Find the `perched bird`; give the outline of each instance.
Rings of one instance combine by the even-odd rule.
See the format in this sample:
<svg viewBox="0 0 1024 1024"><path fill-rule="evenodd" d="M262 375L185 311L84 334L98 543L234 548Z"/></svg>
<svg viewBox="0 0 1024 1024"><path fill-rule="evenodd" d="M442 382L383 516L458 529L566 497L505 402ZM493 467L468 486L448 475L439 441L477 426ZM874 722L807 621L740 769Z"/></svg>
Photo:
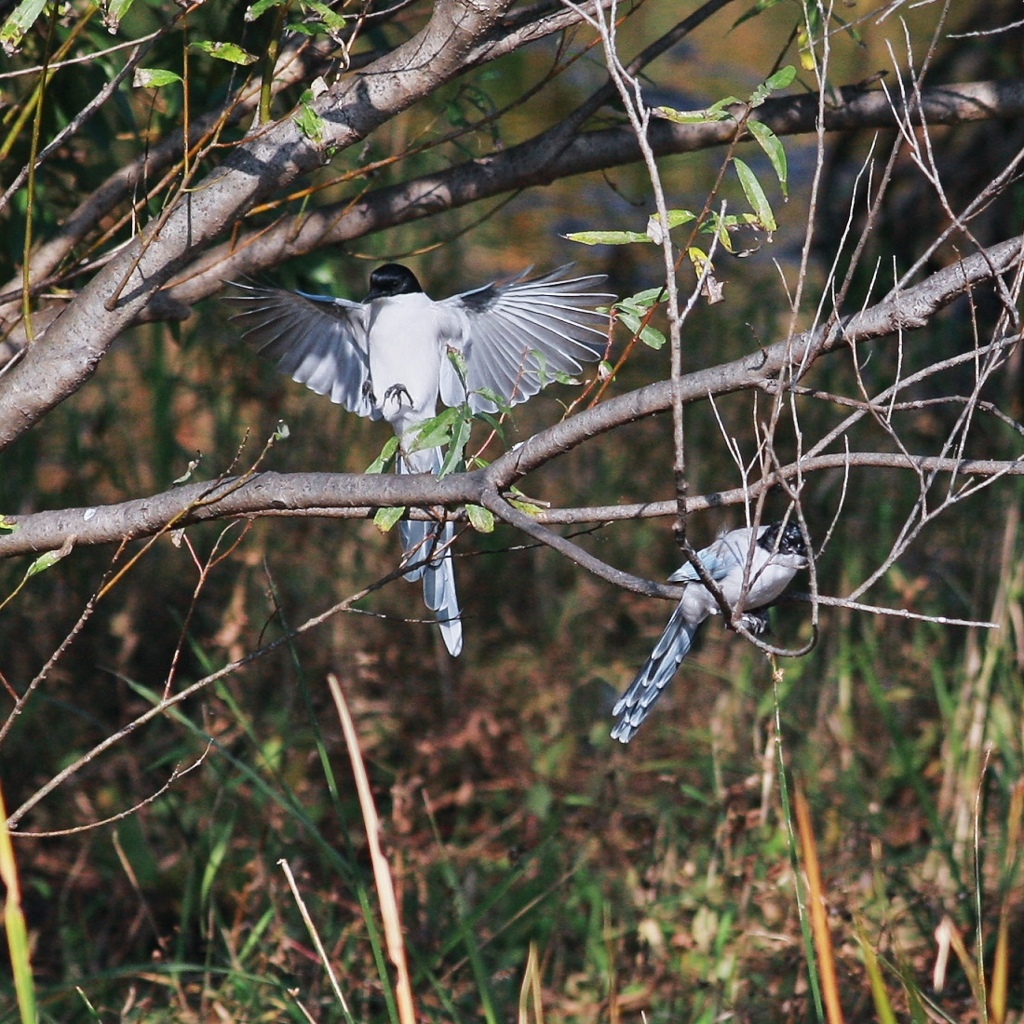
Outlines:
<svg viewBox="0 0 1024 1024"><path fill-rule="evenodd" d="M597 292L604 275L570 277L572 264L528 281L529 269L503 284L494 283L435 302L426 295L412 270L391 262L372 271L369 291L363 302L239 283L234 298L247 306L233 318L244 326L246 338L283 373L359 415L387 421L400 439L397 473L438 473L442 464L441 448L416 449L419 429L436 415L438 400L450 407L467 402L473 412L495 413L501 401L513 405L527 400L559 375L579 372L582 363L600 359L606 350L608 315L593 308L614 301L614 296ZM437 618L447 650L456 657L462 649L462 631L450 547L454 538L454 524L404 519L400 526L408 580L423 579L424 601ZM448 354L461 353L465 380Z"/></svg>
<svg viewBox="0 0 1024 1024"><path fill-rule="evenodd" d="M777 599L799 570L807 567L807 552L802 533L796 523L784 524L780 522L755 529L747 528L736 529L723 535L696 555L712 580L716 582L728 604L734 608L740 600L750 548L754 544L747 590L742 600L743 623L751 632L760 633L768 626L766 616L756 612ZM610 735L628 744L688 653L698 627L709 615L718 614L719 606L713 594L705 587L693 565L688 562L669 577L670 581L685 584L685 593L648 660L633 682L613 708L613 714L619 718Z"/></svg>

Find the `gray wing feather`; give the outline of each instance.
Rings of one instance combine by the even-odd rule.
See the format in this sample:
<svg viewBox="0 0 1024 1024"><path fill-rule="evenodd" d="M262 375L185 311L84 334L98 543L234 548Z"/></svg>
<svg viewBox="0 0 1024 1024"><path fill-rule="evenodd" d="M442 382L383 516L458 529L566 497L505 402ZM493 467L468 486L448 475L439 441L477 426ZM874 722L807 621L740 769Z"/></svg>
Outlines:
<svg viewBox="0 0 1024 1024"><path fill-rule="evenodd" d="M530 281L523 280L527 271L505 284L492 284L448 298L437 304L453 313L463 323L462 335L453 342L465 355L469 403L474 412L496 412L496 403L478 393L483 388L494 392L513 405L525 401L555 379L555 375L579 373L583 363L599 360L606 350L608 314L595 311L594 306L609 305L616 297L597 290L605 280L603 274L569 278L571 263ZM445 365L442 375L441 398L448 406L460 403L464 391L452 367Z"/></svg>
<svg viewBox="0 0 1024 1024"><path fill-rule="evenodd" d="M274 361L279 371L352 412L374 419L380 419L380 410L374 407L368 393L369 363L364 322L365 308L362 304L342 299L232 282L239 293L228 297L233 301L244 304L244 308L231 318L242 325L245 337L261 355Z"/></svg>
<svg viewBox="0 0 1024 1024"><path fill-rule="evenodd" d="M749 531L745 530L733 531L716 539L713 543L698 552L697 557L713 580L718 581L723 579L738 566L744 566L749 540ZM687 562L669 576L669 581L685 583L698 581L700 577L691 563Z"/></svg>

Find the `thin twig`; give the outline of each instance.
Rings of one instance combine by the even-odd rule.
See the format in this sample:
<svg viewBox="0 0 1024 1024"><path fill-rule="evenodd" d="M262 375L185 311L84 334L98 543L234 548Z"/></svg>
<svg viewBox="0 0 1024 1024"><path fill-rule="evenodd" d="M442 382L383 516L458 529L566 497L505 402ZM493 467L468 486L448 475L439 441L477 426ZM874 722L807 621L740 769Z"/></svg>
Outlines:
<svg viewBox="0 0 1024 1024"><path fill-rule="evenodd" d="M326 972L337 999L346 1017L350 1015L349 1007L328 955L324 947L318 931L299 890L290 866L285 858L281 858L277 862L284 872L290 889L298 907L301 916Z"/></svg>

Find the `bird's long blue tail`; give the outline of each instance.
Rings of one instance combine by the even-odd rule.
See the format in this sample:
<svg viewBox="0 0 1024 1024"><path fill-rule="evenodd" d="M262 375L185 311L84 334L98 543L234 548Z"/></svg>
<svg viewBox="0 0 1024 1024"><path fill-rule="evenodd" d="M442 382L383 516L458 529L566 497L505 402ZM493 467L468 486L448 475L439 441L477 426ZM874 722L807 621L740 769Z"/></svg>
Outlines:
<svg viewBox="0 0 1024 1024"><path fill-rule="evenodd" d="M440 524L421 520L402 520L399 525L405 560L411 562L422 562L435 551L440 553L405 574L406 580L415 581L422 577L425 605L436 615L446 648L454 658L460 654L463 644L462 627L450 547L455 535L453 523ZM440 447L401 455L397 461L398 473L437 473L441 467L442 453Z"/></svg>
<svg viewBox="0 0 1024 1024"><path fill-rule="evenodd" d="M613 715L619 718L610 735L623 743L628 743L644 720L690 650L693 638L700 624L687 622L683 612L683 606L678 605L650 657L629 687L613 707Z"/></svg>

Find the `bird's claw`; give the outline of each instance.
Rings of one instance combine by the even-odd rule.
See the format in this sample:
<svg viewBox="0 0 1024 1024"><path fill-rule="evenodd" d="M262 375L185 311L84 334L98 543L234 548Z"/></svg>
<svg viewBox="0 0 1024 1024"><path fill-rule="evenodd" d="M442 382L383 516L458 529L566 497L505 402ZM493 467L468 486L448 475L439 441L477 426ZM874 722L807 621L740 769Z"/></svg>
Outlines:
<svg viewBox="0 0 1024 1024"><path fill-rule="evenodd" d="M374 393L371 381L367 379L363 384L361 389L362 397L368 401L372 405L376 405L376 397Z"/></svg>
<svg viewBox="0 0 1024 1024"><path fill-rule="evenodd" d="M740 618L740 625L752 635L759 636L770 633L770 623L767 610L765 608L752 611L745 611Z"/></svg>
<svg viewBox="0 0 1024 1024"><path fill-rule="evenodd" d="M403 384L397 383L388 388L384 394L384 404L391 400L396 400L400 407L404 398L412 408L414 403L408 390Z"/></svg>

